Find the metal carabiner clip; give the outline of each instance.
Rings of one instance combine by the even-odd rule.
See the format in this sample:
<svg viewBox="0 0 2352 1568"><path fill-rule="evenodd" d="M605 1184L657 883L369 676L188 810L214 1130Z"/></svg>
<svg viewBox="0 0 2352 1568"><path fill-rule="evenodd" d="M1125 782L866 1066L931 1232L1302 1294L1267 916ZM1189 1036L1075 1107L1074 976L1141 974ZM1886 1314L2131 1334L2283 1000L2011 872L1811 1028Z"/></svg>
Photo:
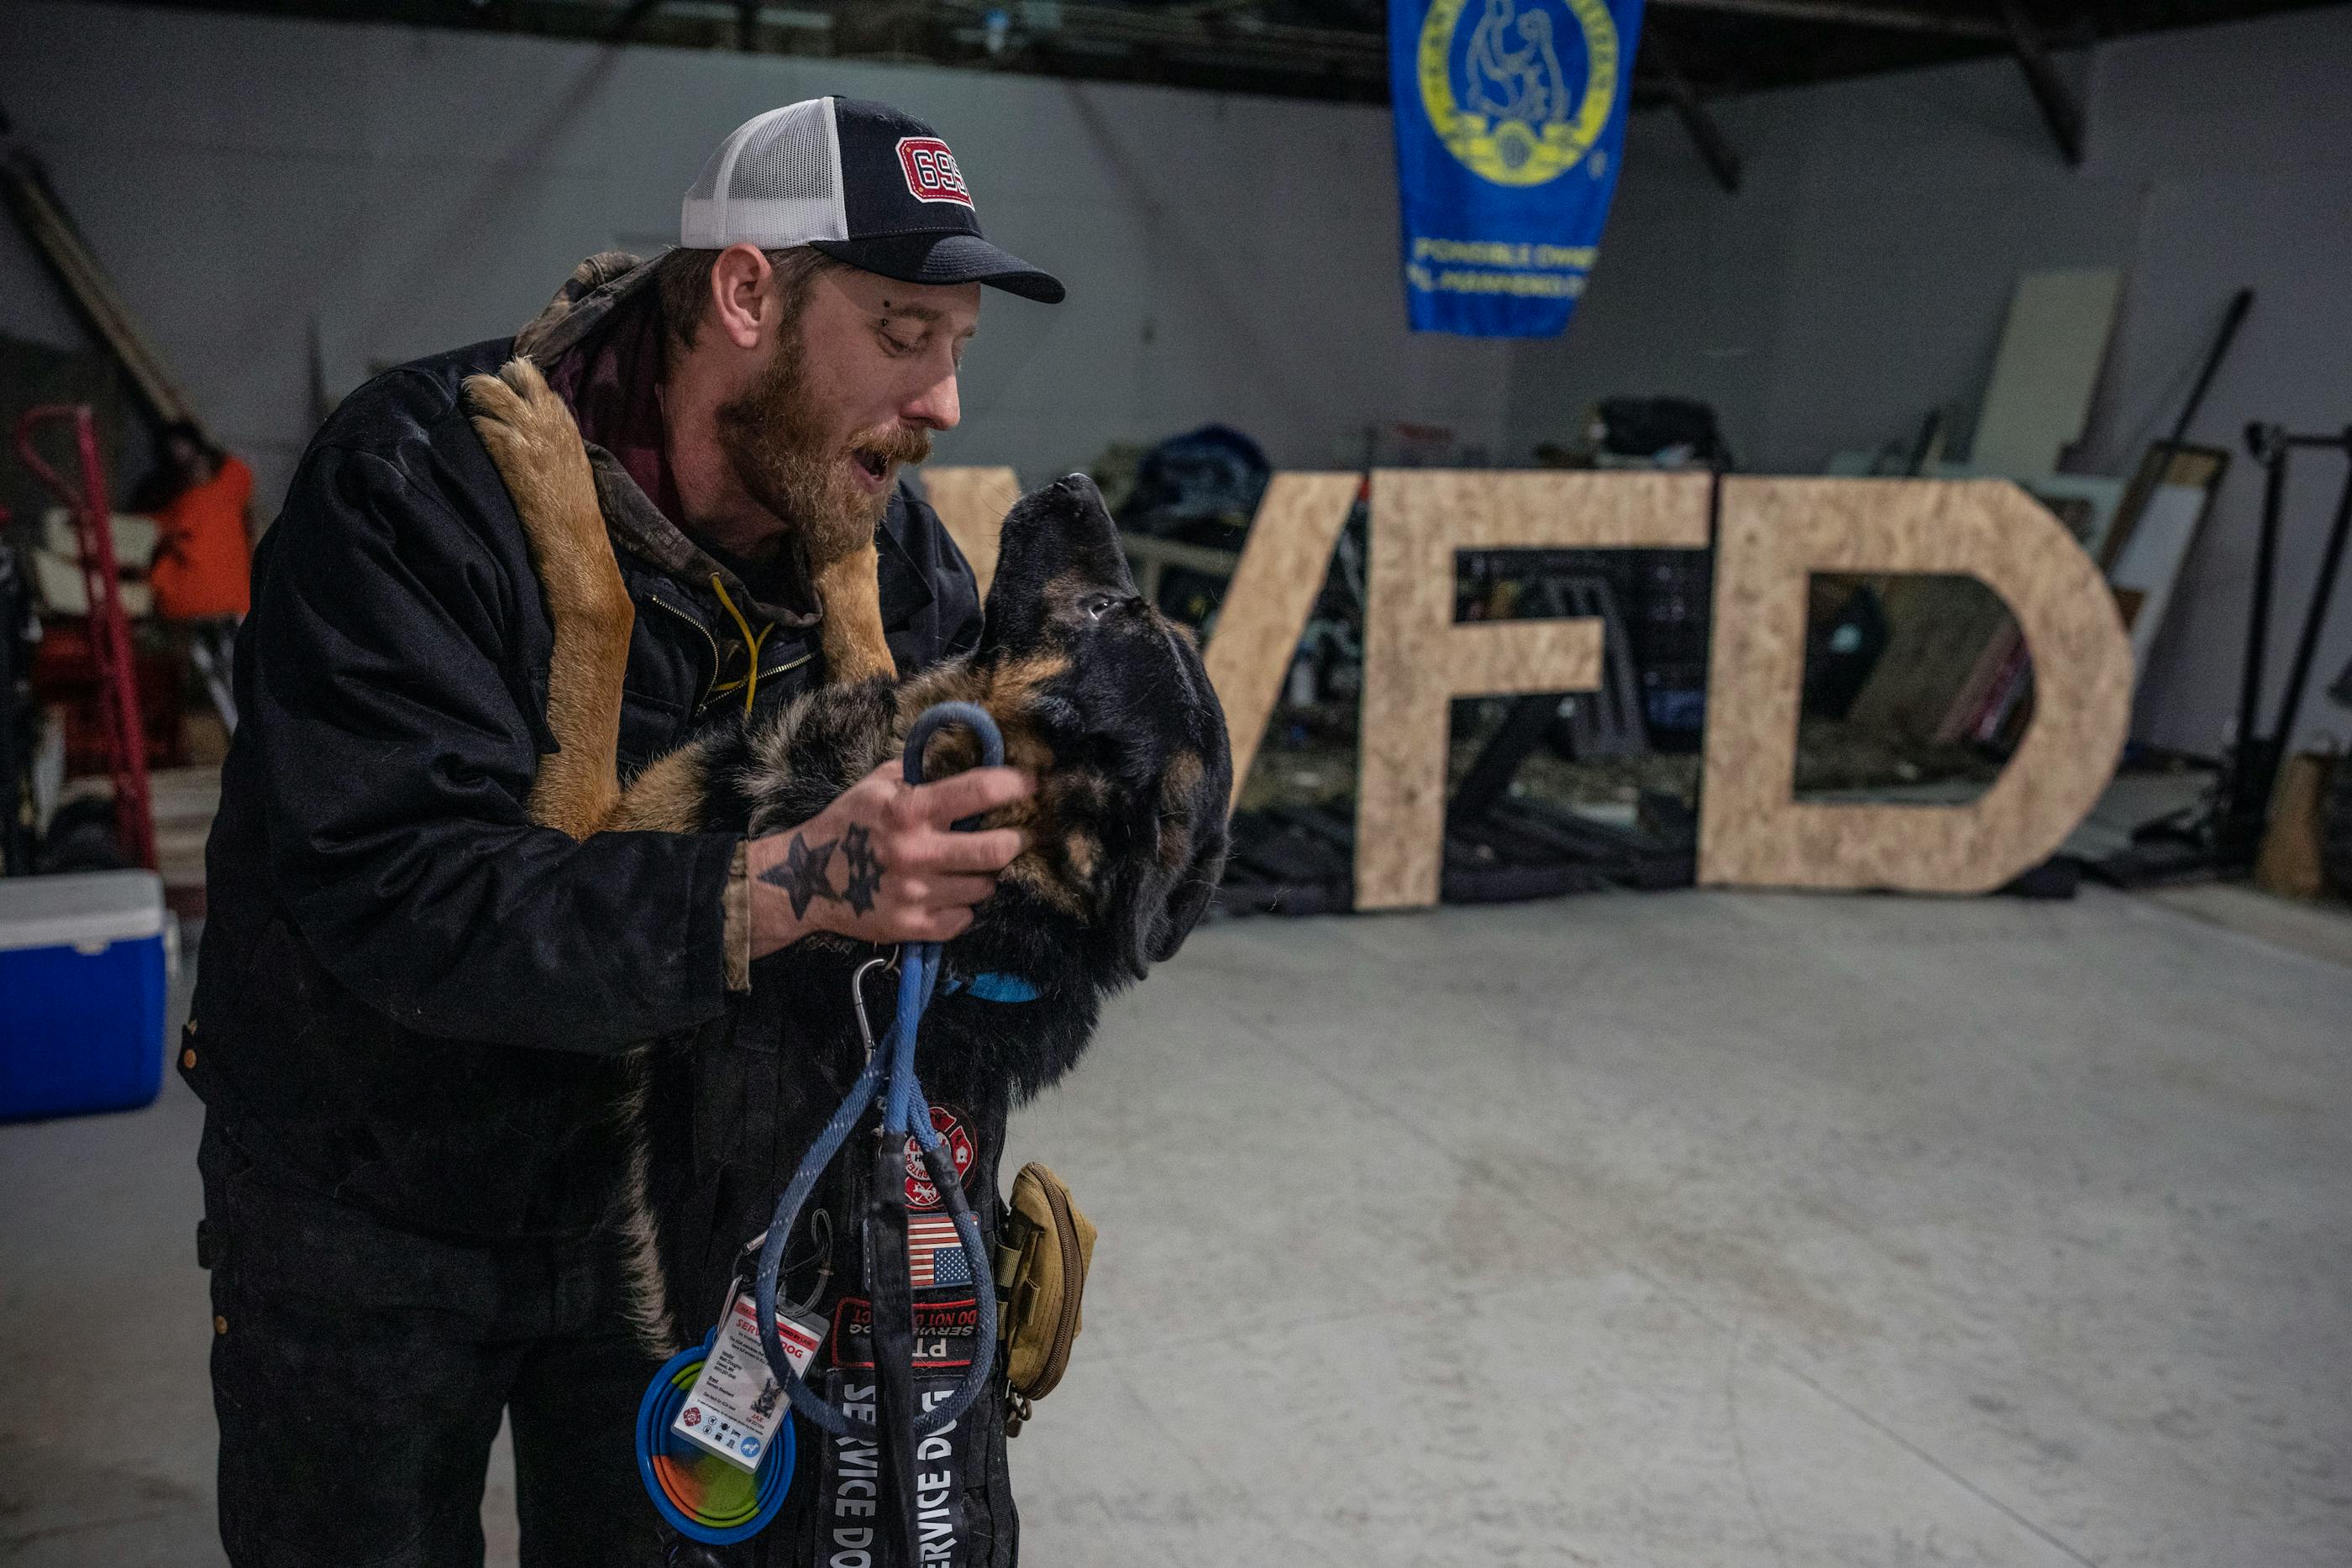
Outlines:
<svg viewBox="0 0 2352 1568"><path fill-rule="evenodd" d="M898 962L898 954L895 948L889 956L880 956L868 959L854 972L852 983L853 1000L856 1017L864 1049L864 1060L870 1063L876 1050L876 1043L871 1029L863 991L863 982L867 974L877 967L887 969L895 967Z"/></svg>

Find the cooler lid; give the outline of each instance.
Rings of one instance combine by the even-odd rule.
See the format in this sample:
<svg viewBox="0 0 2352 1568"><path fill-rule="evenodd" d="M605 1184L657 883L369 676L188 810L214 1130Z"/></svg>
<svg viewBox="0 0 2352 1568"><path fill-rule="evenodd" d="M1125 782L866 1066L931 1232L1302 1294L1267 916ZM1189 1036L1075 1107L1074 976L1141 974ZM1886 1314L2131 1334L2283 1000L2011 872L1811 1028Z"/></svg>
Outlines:
<svg viewBox="0 0 2352 1568"><path fill-rule="evenodd" d="M0 878L0 951L153 937L164 929L165 913L162 879L155 872L140 869Z"/></svg>

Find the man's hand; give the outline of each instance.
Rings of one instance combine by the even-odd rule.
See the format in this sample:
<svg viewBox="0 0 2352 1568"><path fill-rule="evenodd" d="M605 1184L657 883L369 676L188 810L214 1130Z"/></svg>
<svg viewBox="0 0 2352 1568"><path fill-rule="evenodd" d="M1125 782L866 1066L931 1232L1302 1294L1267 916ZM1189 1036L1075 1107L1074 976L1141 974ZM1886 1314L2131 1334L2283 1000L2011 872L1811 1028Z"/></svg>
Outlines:
<svg viewBox="0 0 2352 1568"><path fill-rule="evenodd" d="M1010 768L981 768L919 787L904 783L901 762L892 759L850 789L811 821L749 842L748 867L751 881L751 956L761 957L818 929L878 944L951 939L971 925L974 907L992 892L998 873L1025 847L1023 834L1012 828L957 833L950 824L1029 797L1035 786L1028 775Z"/></svg>

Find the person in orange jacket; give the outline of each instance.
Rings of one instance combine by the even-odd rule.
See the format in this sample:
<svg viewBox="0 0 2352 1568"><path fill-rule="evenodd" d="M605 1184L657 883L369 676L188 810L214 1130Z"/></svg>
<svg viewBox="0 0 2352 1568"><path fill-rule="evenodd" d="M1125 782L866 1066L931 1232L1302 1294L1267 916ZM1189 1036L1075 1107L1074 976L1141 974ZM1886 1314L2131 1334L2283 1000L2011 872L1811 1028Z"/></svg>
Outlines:
<svg viewBox="0 0 2352 1568"><path fill-rule="evenodd" d="M225 724L234 731L236 716L231 672L235 629L249 609L250 572L249 508L254 483L251 470L241 459L211 444L193 423L178 422L164 430L163 459L151 488L159 492L147 507L159 525L159 537L148 577L157 617L186 631L190 653Z"/></svg>

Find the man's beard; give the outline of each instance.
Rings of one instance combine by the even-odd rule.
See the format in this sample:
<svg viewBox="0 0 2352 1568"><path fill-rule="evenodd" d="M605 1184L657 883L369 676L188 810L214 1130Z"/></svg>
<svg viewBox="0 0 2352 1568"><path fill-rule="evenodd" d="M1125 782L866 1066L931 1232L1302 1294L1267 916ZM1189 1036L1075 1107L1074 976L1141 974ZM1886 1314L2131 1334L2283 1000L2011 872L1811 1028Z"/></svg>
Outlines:
<svg viewBox="0 0 2352 1568"><path fill-rule="evenodd" d="M887 465L919 464L929 455L929 433L894 423L838 440L831 436L819 398L810 386L797 334L782 343L761 378L717 410L717 439L747 493L802 540L811 563L827 562L871 541L888 505L890 488L868 494L850 471L858 454Z"/></svg>

